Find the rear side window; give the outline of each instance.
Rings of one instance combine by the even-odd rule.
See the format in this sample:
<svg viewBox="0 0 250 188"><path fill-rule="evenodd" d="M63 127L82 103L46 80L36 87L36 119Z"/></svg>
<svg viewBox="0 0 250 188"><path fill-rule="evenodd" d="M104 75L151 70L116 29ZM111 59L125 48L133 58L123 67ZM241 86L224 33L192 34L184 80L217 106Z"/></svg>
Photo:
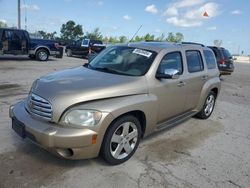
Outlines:
<svg viewBox="0 0 250 188"><path fill-rule="evenodd" d="M186 51L187 64L188 68L188 72L191 73L202 71L204 70L204 68L200 52L196 50L188 50L190 51Z"/></svg>
<svg viewBox="0 0 250 188"><path fill-rule="evenodd" d="M179 71L179 74L182 74L183 71L182 60L181 52L172 52L167 54L162 58L162 59L157 71L159 73L165 73L163 72L167 69L175 69Z"/></svg>
<svg viewBox="0 0 250 188"><path fill-rule="evenodd" d="M216 67L216 62L213 52L212 52L208 50L204 50L204 54L206 62L208 69L215 69Z"/></svg>
<svg viewBox="0 0 250 188"><path fill-rule="evenodd" d="M222 49L222 54L223 52L224 59L230 59L231 57L231 55L228 50L224 49Z"/></svg>

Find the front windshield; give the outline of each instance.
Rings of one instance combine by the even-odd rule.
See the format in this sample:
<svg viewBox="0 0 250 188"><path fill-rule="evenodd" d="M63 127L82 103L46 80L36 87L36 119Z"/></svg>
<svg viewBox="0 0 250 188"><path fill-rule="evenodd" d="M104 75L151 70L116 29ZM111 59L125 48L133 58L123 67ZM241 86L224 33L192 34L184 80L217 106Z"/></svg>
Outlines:
<svg viewBox="0 0 250 188"><path fill-rule="evenodd" d="M156 52L131 47L123 46L113 46L109 47L104 50L89 63L89 68L95 69L101 71L108 72L114 74L119 74L131 76L141 76L145 74L149 69L156 56Z"/></svg>

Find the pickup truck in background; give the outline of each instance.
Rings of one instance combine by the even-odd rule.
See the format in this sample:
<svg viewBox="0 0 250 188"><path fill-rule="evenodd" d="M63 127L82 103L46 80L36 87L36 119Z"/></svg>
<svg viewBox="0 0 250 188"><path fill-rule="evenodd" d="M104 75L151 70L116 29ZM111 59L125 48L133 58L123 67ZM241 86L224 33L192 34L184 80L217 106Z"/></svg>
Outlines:
<svg viewBox="0 0 250 188"><path fill-rule="evenodd" d="M103 41L98 40L86 39L81 39L76 41L66 46L65 51L66 55L70 57L73 55L77 55L80 56L87 57L91 54L96 54L100 52L107 47L101 42Z"/></svg>
<svg viewBox="0 0 250 188"><path fill-rule="evenodd" d="M62 58L63 54L63 47L60 46L59 43L53 40L37 39L30 38L29 34L26 30L7 28L0 28L0 55L8 54L17 55L27 55L32 59L36 59L40 61L47 61L49 57L50 56L54 56L58 58Z"/></svg>

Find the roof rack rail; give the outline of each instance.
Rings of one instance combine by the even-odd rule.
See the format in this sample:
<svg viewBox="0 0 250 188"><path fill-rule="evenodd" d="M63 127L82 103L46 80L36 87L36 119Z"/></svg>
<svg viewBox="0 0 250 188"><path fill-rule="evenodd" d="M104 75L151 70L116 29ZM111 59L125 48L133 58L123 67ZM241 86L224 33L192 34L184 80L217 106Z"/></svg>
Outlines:
<svg viewBox="0 0 250 188"><path fill-rule="evenodd" d="M181 44L187 44L198 45L202 45L200 46L204 47L206 46L200 43L190 42L181 42Z"/></svg>

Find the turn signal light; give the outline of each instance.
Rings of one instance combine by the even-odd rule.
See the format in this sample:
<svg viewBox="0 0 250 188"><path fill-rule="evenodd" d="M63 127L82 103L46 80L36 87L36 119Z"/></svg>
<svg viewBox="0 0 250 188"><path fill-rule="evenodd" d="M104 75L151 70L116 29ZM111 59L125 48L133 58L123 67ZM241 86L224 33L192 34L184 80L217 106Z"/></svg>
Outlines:
<svg viewBox="0 0 250 188"><path fill-rule="evenodd" d="M92 144L96 144L97 142L97 135L92 135Z"/></svg>

